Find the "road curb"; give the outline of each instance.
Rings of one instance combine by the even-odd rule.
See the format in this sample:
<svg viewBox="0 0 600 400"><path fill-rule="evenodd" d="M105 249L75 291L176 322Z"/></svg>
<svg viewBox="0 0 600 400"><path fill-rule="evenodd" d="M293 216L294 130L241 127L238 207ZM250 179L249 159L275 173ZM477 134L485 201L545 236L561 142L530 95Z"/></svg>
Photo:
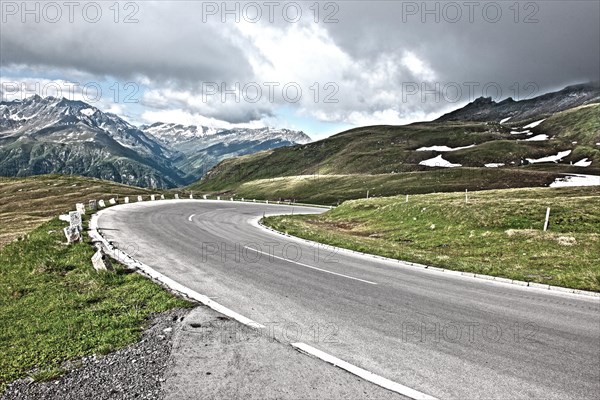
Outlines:
<svg viewBox="0 0 600 400"><path fill-rule="evenodd" d="M444 274L483 280L496 284L501 284L517 286L541 292L552 292L571 295L579 297L600 299L600 293L582 290L524 281L515 280L507 278L493 276L453 270L430 266L423 264L404 261L381 256L338 247L295 236L282 232L276 230L263 224L261 217L252 221L257 226L276 235L287 237L309 244L322 246L325 248L340 252L355 254L384 261L390 263L403 265Z"/></svg>

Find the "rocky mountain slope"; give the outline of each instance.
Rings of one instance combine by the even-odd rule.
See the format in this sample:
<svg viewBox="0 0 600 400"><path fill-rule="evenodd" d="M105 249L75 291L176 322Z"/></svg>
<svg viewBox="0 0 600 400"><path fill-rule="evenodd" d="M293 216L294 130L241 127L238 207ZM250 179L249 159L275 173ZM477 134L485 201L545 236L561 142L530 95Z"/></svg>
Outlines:
<svg viewBox="0 0 600 400"><path fill-rule="evenodd" d="M491 97L486 98L481 97L464 107L444 115L437 120L441 122L448 121L500 121L504 120L514 122L545 116L582 105L600 102L600 85L596 83L569 86L559 91L545 94L533 98L520 101L516 101L511 98L498 102L493 101Z"/></svg>
<svg viewBox="0 0 600 400"><path fill-rule="evenodd" d="M115 114L105 113L99 109L83 102L49 97L32 96L26 99L0 103L0 176L23 176L53 173L85 175L137 186L164 188L181 186L199 178L209 169L225 157L246 154L257 151L311 140L304 133L284 130L231 130L188 127L158 123L141 129L130 124Z"/></svg>
<svg viewBox="0 0 600 400"><path fill-rule="evenodd" d="M255 153L259 151L298 144L305 144L312 140L302 132L285 129L264 128L254 129L243 128L221 129L193 125L187 126L159 122L148 126L140 127L148 136L153 138L164 146L179 153L173 160L176 166L187 173L190 180L196 180L221 161L227 158Z"/></svg>
<svg viewBox="0 0 600 400"><path fill-rule="evenodd" d="M114 114L104 113L100 110L83 102L50 97L44 98L33 96L20 101L0 102L0 176L22 176L54 173L75 174L95 177L136 186L153 187L169 187L184 184L183 173L174 167L170 159L173 152Z"/></svg>

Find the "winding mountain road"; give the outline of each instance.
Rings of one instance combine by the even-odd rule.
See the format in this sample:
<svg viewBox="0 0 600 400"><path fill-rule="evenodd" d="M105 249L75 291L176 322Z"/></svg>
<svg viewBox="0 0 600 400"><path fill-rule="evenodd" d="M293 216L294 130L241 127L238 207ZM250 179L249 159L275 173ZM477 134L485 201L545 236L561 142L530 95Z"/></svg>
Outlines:
<svg viewBox="0 0 600 400"><path fill-rule="evenodd" d="M100 232L118 247L168 277L265 326L269 335L285 342L302 342L386 378L438 398L467 399L584 399L598 398L600 391L600 299L498 283L418 268L404 264L326 248L270 232L256 225L262 215L298 213L320 213L324 209L223 201L168 200L124 205L103 210L98 222Z"/></svg>

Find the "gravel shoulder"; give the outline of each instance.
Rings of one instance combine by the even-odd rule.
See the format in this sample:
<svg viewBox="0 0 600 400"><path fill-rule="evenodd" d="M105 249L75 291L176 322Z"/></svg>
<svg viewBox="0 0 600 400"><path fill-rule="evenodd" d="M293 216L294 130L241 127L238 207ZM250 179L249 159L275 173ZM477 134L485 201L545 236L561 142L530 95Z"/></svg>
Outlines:
<svg viewBox="0 0 600 400"><path fill-rule="evenodd" d="M158 399L163 397L162 385L170 356L173 342L173 332L191 310L188 309L175 309L167 312L153 315L139 342L120 350L104 356L91 356L69 362L63 366L68 372L55 380L44 382L33 382L29 379L21 379L9 385L1 398L3 400L42 399L80 400L85 399Z"/></svg>
<svg viewBox="0 0 600 400"><path fill-rule="evenodd" d="M46 382L34 382L24 379L11 383L2 396L1 400L46 399L77 400L90 398L97 399L166 399L170 400L205 399L402 399L403 397L372 384L324 362L298 352L290 346L260 335L255 331L202 306L191 310L176 309L152 316L138 343L105 356L92 356L69 362L63 366L68 372L60 378Z"/></svg>

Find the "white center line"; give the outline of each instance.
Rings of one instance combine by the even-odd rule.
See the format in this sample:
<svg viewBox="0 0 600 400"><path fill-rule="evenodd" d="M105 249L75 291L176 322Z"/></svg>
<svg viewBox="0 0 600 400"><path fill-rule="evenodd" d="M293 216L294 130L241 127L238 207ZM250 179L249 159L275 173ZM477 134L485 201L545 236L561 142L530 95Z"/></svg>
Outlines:
<svg viewBox="0 0 600 400"><path fill-rule="evenodd" d="M374 285L377 285L377 283L346 275L330 271L291 260L271 254L266 253L262 251L252 248L253 247L243 246L247 249L252 250L258 253L262 254L278 259L299 265L304 267L323 272L338 276Z"/></svg>
<svg viewBox="0 0 600 400"><path fill-rule="evenodd" d="M192 222L192 218L197 214L193 214L187 219L191 222Z"/></svg>

